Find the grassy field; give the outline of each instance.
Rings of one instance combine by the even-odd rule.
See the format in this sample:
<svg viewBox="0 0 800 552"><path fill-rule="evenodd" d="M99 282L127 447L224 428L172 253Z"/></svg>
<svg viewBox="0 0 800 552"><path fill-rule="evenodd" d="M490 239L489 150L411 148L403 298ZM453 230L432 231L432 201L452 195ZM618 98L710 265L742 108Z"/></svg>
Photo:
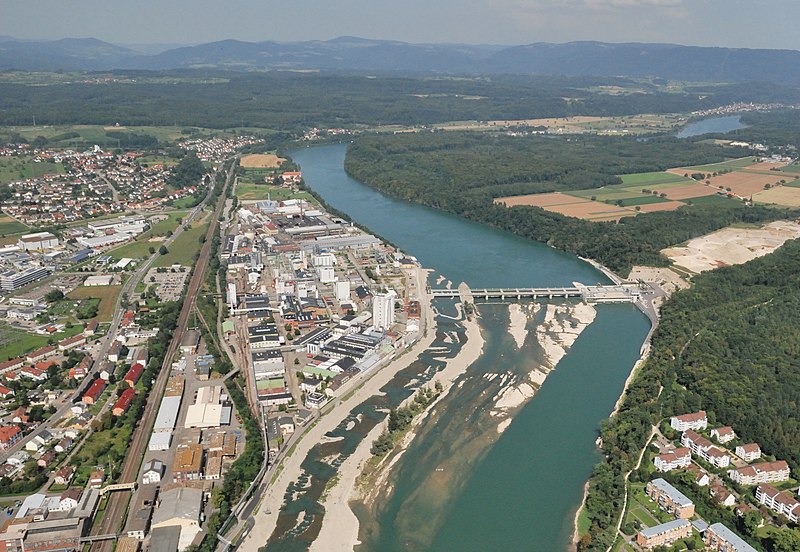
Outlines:
<svg viewBox="0 0 800 552"><path fill-rule="evenodd" d="M8 359L15 358L25 353L44 346L48 344L48 337L46 336L32 334L3 325L0 328L0 358L4 361Z"/></svg>
<svg viewBox="0 0 800 552"><path fill-rule="evenodd" d="M268 193L272 200L280 201L290 199L304 199L313 203L316 203L312 196L306 192L292 192L292 190L271 185L261 184L240 184L236 186L235 192L237 197L242 201L259 201L267 199Z"/></svg>
<svg viewBox="0 0 800 552"><path fill-rule="evenodd" d="M642 195L638 197L621 200L624 207L650 204L659 203L663 203L669 201L669 200L656 196L650 195Z"/></svg>
<svg viewBox="0 0 800 552"><path fill-rule="evenodd" d="M38 335L4 325L0 325L0 360L5 360L14 358L48 344L48 336ZM54 339L59 340L76 335L83 331L83 325L77 324L72 327L65 329L65 331L52 336Z"/></svg>
<svg viewBox="0 0 800 552"><path fill-rule="evenodd" d="M64 174L64 169L62 165L51 162L34 162L31 156L15 156L11 157L0 157L0 183L4 183L36 177L45 174Z"/></svg>
<svg viewBox="0 0 800 552"><path fill-rule="evenodd" d="M186 209L190 208L196 204L197 199L190 195L182 198L178 200L173 201L172 205L178 209Z"/></svg>
<svg viewBox="0 0 800 552"><path fill-rule="evenodd" d="M117 285L115 286L91 286L93 287L80 286L67 295L69 299L82 299L95 298L100 300L96 320L102 322L111 320L113 316L117 298L123 286Z"/></svg>
<svg viewBox="0 0 800 552"><path fill-rule="evenodd" d="M168 214L166 219L153 224L149 230L143 233L134 241L121 246L108 252L112 257L117 260L124 258L143 258L150 255L149 250L152 246L156 251L161 246L160 242L156 241L149 241L151 237L165 236L170 231L174 232L178 228L179 224L178 220L183 219L186 215L188 211L182 210Z"/></svg>
<svg viewBox="0 0 800 552"><path fill-rule="evenodd" d="M192 266L195 262L195 255L201 248L200 238L206 234L208 227L208 221L194 223L190 229L182 233L176 239L168 248L168 254L159 256L152 266L159 267L169 266L173 264L180 264L186 266Z"/></svg>
<svg viewBox="0 0 800 552"><path fill-rule="evenodd" d="M143 166L150 166L159 164L166 166L172 166L177 164L178 160L174 158L166 156L152 154L154 155L146 155L138 158L139 163Z"/></svg>
<svg viewBox="0 0 800 552"><path fill-rule="evenodd" d="M643 185L664 183L673 182L685 182L690 180L680 176L664 172L648 172L646 173L639 173L620 175L619 176L622 180L624 185Z"/></svg>
<svg viewBox="0 0 800 552"><path fill-rule="evenodd" d="M0 235L16 234L26 232L29 228L15 219L5 214L0 214Z"/></svg>

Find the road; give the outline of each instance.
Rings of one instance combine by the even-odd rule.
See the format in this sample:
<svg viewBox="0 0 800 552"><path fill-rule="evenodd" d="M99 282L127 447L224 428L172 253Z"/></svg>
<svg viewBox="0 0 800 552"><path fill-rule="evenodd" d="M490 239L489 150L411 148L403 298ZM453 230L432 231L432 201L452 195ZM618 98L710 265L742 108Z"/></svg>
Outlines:
<svg viewBox="0 0 800 552"><path fill-rule="evenodd" d="M183 304L172 339L164 357L162 366L144 409L144 414L134 430L128 453L123 464L119 483L137 482L140 467L143 460L160 401L171 371L171 363L186 330L189 317L196 303L196 298L203 281L208 263L212 239L217 228L218 218L225 203L225 189L229 184L236 165L233 162L226 178L226 183L211 219L204 243L188 286ZM92 534L97 535L102 534L119 533L125 522L129 503L133 502L128 492L117 492L110 495L105 514L101 522L92 528ZM106 541L92 545L92 550L110 552L113 546L111 542ZM211 197L216 182L212 182L209 187L209 193L199 207L203 206Z"/></svg>
<svg viewBox="0 0 800 552"><path fill-rule="evenodd" d="M118 332L124 312L122 305L123 297L130 298L138 285L159 255L155 253L141 263L133 274L128 279L123 286L117 299L114 309L114 314L108 331L96 355L90 373L85 377L92 379L99 371ZM58 406L56 412L24 438L8 449L0 452L0 464L4 463L10 455L24 448L25 444L43 431L50 429L68 413L83 386L81 386L76 390L71 392L64 402ZM205 199L188 214L184 223L192 222L200 213L210 198L213 192L213 183L209 187L209 192ZM168 246L182 234L184 225L182 223L169 238L164 241L163 245Z"/></svg>

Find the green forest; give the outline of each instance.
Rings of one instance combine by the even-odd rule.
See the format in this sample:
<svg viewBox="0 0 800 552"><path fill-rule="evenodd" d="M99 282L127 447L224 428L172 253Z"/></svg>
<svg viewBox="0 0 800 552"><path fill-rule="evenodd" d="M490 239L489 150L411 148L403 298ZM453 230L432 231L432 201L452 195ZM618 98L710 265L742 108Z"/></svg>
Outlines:
<svg viewBox="0 0 800 552"><path fill-rule="evenodd" d="M620 115L644 113L683 113L722 105L735 101L800 101L800 91L775 84L695 85L689 90L669 92L656 88L646 93L612 95L590 90L598 84L641 89L642 84L621 78L518 76L425 77L287 72L243 73L201 69L166 71L123 71L102 75L109 79L100 85L90 78L34 86L9 82L0 82L0 125L30 125L33 119L44 125L74 124L185 125L213 128L255 127L282 130L299 130L308 128L390 124L417 125L456 120L514 119L579 115Z"/></svg>
<svg viewBox="0 0 800 552"><path fill-rule="evenodd" d="M765 207L746 207L735 199L684 207L676 211L651 213L623 219L619 222L590 222L527 206L509 208L493 204L492 199L499 196L590 188L621 182L617 174L662 170L674 166L716 162L742 154L739 149L672 138L637 139L588 136L543 136L513 137L475 133L447 133L442 132L361 137L348 148L345 169L355 178L390 195L428 205L598 261L624 276L634 264L665 266L669 261L659 253L661 249L735 223L760 223L798 214Z"/></svg>
<svg viewBox="0 0 800 552"><path fill-rule="evenodd" d="M653 337L651 355L631 385L618 415L603 423L601 434L606 461L597 466L592 477L586 505L592 524L590 534L582 543L581 550L604 550L614 538L616 520L623 501L623 475L634 465L651 427L663 417L705 408L713 422L732 425L744 442L757 441L764 451L788 462L795 473L800 467L800 412L797 407L800 401L800 318L796 315L800 307L800 240L792 240L772 254L738 266L723 268L695 277L693 288L675 293L663 307L660 325ZM765 550L779 552L791 550L781 547L781 542L795 542L790 538L767 537L761 542L744 534ZM785 529L781 532L799 532L795 529Z"/></svg>

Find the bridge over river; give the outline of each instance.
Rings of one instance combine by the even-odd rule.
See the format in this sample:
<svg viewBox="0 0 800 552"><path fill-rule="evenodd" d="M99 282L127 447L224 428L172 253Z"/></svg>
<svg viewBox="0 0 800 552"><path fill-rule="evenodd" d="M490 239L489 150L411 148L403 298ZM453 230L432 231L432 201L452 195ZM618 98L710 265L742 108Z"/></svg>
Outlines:
<svg viewBox="0 0 800 552"><path fill-rule="evenodd" d="M578 283L574 283L573 287L521 288L481 288L471 289L462 283L458 288L448 289L431 289L432 297L451 298L459 298L471 295L474 298L487 300L492 299L562 299L577 298L590 303L634 303L640 299L643 293L650 289L647 284L635 283L623 283L611 285L598 285L588 286Z"/></svg>

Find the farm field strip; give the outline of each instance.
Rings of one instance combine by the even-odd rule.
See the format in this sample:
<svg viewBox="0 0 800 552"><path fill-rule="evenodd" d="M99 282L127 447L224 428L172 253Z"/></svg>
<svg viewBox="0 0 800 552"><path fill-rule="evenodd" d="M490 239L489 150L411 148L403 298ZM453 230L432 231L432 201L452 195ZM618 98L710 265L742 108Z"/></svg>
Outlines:
<svg viewBox="0 0 800 552"><path fill-rule="evenodd" d="M495 198L493 202L509 207L523 205L540 207L552 212L593 221L616 220L625 216L634 216L638 213L672 210L691 204L696 200L700 203L716 202L715 197L753 198L755 202L791 207L800 207L800 188L793 177L781 171L769 170L776 167L774 163L757 163L754 156L726 161L718 164L674 168L661 172L653 172L619 175L624 182L603 187L559 192L513 196ZM710 171L705 180L699 181L685 176L693 173ZM615 208L593 207L591 203L615 204ZM711 175L720 171L726 171L721 174Z"/></svg>

